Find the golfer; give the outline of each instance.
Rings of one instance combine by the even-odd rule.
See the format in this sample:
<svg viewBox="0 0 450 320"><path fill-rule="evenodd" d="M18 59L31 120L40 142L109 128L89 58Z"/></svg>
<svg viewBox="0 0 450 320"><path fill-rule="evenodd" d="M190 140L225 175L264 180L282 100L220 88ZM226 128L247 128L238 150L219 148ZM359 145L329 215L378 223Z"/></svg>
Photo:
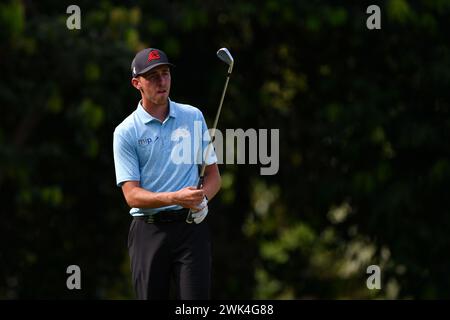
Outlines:
<svg viewBox="0 0 450 320"><path fill-rule="evenodd" d="M209 229L205 218L208 213L208 203L220 189L221 181L215 151L211 148L208 156L204 154L209 142L207 126L201 111L192 106L175 102L169 99L172 66L163 50L148 48L137 53L131 64L131 84L140 92L141 98L136 109L114 130L113 141L114 159L117 185L121 187L127 203L131 208L130 213L133 217L129 231L128 242L133 284L138 299L168 299L171 282L176 290L175 296L179 299L210 299L211 258ZM199 178L199 168L204 160L206 164L205 177L202 189L195 188ZM187 223L186 219L189 209L193 210L194 223Z"/></svg>

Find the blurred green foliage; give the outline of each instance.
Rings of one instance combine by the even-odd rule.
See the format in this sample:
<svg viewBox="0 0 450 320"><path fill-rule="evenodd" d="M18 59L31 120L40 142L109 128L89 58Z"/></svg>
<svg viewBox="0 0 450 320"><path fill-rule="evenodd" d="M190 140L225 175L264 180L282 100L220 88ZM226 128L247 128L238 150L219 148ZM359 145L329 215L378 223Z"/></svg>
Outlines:
<svg viewBox="0 0 450 320"><path fill-rule="evenodd" d="M259 165L221 165L223 188L211 205L209 220L213 237L213 298L295 299L300 298L444 298L450 295L449 267L450 225L448 188L450 179L449 148L449 111L450 51L448 39L450 5L448 1L390 0L373 3L310 1L220 1L212 3L201 1L80 1L82 30L68 30L65 25L68 2L10 0L0 4L0 191L1 203L0 298L120 299L133 297L126 244L130 216L121 192L115 185L112 151L112 131L135 107L140 96L130 85L130 63L136 51L149 46L164 49L177 66L173 71L172 99L200 107L210 125L216 110L226 71L214 54L219 47L229 47L236 61L219 128L280 128L280 170L276 176L259 176ZM366 27L366 6L378 3L382 13L382 30L369 31ZM75 263L82 269L82 291L66 290L66 268ZM366 268L373 263L382 269L382 290L368 290Z"/></svg>

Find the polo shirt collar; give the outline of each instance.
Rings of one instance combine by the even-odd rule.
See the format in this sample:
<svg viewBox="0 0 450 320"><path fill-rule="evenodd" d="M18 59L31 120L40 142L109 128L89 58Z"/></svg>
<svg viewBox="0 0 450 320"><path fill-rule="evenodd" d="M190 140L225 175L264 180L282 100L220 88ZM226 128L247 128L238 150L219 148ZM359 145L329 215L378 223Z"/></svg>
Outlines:
<svg viewBox="0 0 450 320"><path fill-rule="evenodd" d="M152 116L146 111L142 105L141 101L139 101L138 106L136 110L137 114L141 121L145 124L149 123L152 121L159 121L158 119ZM172 102L169 98L169 113L168 117L171 117L176 118L177 111L176 110L176 103Z"/></svg>
<svg viewBox="0 0 450 320"><path fill-rule="evenodd" d="M176 117L176 112L177 114L176 107L177 109L176 104L177 103L172 102L169 97L169 117L177 118Z"/></svg>

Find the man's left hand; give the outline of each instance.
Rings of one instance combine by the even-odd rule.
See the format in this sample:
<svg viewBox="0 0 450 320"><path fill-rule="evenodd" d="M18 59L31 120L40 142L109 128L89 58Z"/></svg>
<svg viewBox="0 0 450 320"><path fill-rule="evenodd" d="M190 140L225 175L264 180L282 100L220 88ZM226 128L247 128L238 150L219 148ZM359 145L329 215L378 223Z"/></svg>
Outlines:
<svg viewBox="0 0 450 320"><path fill-rule="evenodd" d="M208 213L208 207L207 205L208 201L205 197L198 207L198 210L193 212L192 216L195 223L198 224L202 222L204 220Z"/></svg>

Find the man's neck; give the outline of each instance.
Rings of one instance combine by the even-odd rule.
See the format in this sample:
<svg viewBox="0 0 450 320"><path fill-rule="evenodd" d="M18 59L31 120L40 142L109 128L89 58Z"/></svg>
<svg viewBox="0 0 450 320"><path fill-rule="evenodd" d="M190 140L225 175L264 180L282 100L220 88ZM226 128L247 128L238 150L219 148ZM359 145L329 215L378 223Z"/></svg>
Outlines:
<svg viewBox="0 0 450 320"><path fill-rule="evenodd" d="M169 112L169 101L168 101L164 104L157 105L150 102L142 98L141 103L141 104L146 112L150 114L153 117L163 122L166 118Z"/></svg>

